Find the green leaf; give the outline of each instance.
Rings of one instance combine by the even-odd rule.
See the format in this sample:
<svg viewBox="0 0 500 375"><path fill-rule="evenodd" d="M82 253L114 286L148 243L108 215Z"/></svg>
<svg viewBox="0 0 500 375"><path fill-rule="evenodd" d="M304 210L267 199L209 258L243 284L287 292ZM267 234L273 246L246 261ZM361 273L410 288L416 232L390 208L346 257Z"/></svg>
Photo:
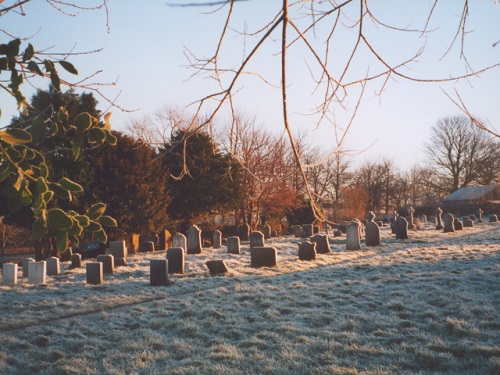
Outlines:
<svg viewBox="0 0 500 375"><path fill-rule="evenodd" d="M65 178L61 178L58 182L62 187L71 192L83 192L83 190L82 186L64 177Z"/></svg>
<svg viewBox="0 0 500 375"><path fill-rule="evenodd" d="M0 181L4 180L5 179L10 175L10 165L7 163L2 163L4 164L0 164Z"/></svg>
<svg viewBox="0 0 500 375"><path fill-rule="evenodd" d="M83 228L76 219L73 218L73 223L72 227L66 232L70 235L79 236L83 233Z"/></svg>
<svg viewBox="0 0 500 375"><path fill-rule="evenodd" d="M88 139L89 143L103 143L106 138L106 133L103 129L99 128L93 128L88 131Z"/></svg>
<svg viewBox="0 0 500 375"><path fill-rule="evenodd" d="M102 225L94 221L90 221L88 226L85 227L85 230L88 232L96 232L102 230L103 230Z"/></svg>
<svg viewBox="0 0 500 375"><path fill-rule="evenodd" d="M53 191L56 196L60 198L65 200L70 201L72 200L72 196L70 192L59 184L57 183L49 183L49 189Z"/></svg>
<svg viewBox="0 0 500 375"><path fill-rule="evenodd" d="M68 233L64 231L59 231L56 236L56 245L58 252L62 252L67 248L68 242Z"/></svg>
<svg viewBox="0 0 500 375"><path fill-rule="evenodd" d="M106 208L106 204L102 203L97 203L92 206L87 210L86 214L89 218L91 220L97 220L105 212Z"/></svg>
<svg viewBox="0 0 500 375"><path fill-rule="evenodd" d="M112 131L106 130L106 140L109 144L113 146L117 144L117 137L113 136L111 132Z"/></svg>
<svg viewBox="0 0 500 375"><path fill-rule="evenodd" d="M40 172L40 177L47 178L48 178L49 172L47 165L45 163L41 163L39 166Z"/></svg>
<svg viewBox="0 0 500 375"><path fill-rule="evenodd" d="M89 218L85 215L76 215L75 218L79 223L81 226L86 227L90 224L90 222Z"/></svg>
<svg viewBox="0 0 500 375"><path fill-rule="evenodd" d="M16 39L11 41L7 44L7 46L6 53L7 57L14 57L18 55L19 53L19 48L21 43L20 39Z"/></svg>
<svg viewBox="0 0 500 375"><path fill-rule="evenodd" d="M58 91L60 91L60 79L57 73L55 70L51 71L50 76L51 82L53 87Z"/></svg>
<svg viewBox="0 0 500 375"><path fill-rule="evenodd" d="M44 60L44 65L47 73L50 73L55 70L55 67L53 62L49 60Z"/></svg>
<svg viewBox="0 0 500 375"><path fill-rule="evenodd" d="M83 112L78 115L75 119L74 124L76 127L78 131L83 132L90 128L92 125L92 120L91 115L87 112Z"/></svg>
<svg viewBox="0 0 500 375"><path fill-rule="evenodd" d="M34 55L34 51L35 52L33 47L32 44L28 44L28 47L25 49L22 60L25 62L32 59Z"/></svg>
<svg viewBox="0 0 500 375"><path fill-rule="evenodd" d="M64 60L60 60L59 63L65 70L73 74L78 75L78 72L76 68L70 63Z"/></svg>
<svg viewBox="0 0 500 375"><path fill-rule="evenodd" d="M47 184L44 178L40 177L38 177L36 181L36 189L37 193L42 194L43 194L50 190L49 189Z"/></svg>
<svg viewBox="0 0 500 375"><path fill-rule="evenodd" d="M117 221L113 218L110 216L106 215L102 215L99 219L99 223L103 226L109 226L116 227L117 225Z"/></svg>
<svg viewBox="0 0 500 375"><path fill-rule="evenodd" d="M48 192L44 193L43 198L46 203L49 203L52 199L54 195L54 192L52 191L46 191Z"/></svg>
<svg viewBox="0 0 500 375"><path fill-rule="evenodd" d="M69 117L68 111L62 106L61 106L58 111L57 115L57 119L61 121L67 121Z"/></svg>
<svg viewBox="0 0 500 375"><path fill-rule="evenodd" d="M31 131L32 140L35 145L39 144L43 142L45 138L45 131L46 127L44 122L39 115L33 119L33 120L30 131Z"/></svg>
<svg viewBox="0 0 500 375"><path fill-rule="evenodd" d="M71 227L73 223L70 217L62 210L58 208L54 208L47 212L47 221L48 227L53 228L59 230L67 230Z"/></svg>
<svg viewBox="0 0 500 375"><path fill-rule="evenodd" d="M52 122L50 127L49 130L49 134L50 136L54 136L58 133L59 129L58 124L56 122Z"/></svg>
<svg viewBox="0 0 500 375"><path fill-rule="evenodd" d="M0 139L5 142L11 144L17 144L28 143L32 141L31 135L25 130L16 128L9 128L0 132Z"/></svg>
<svg viewBox="0 0 500 375"><path fill-rule="evenodd" d="M45 236L48 232L47 224L43 217L38 217L34 222L32 226L32 238L35 239L39 239Z"/></svg>
<svg viewBox="0 0 500 375"><path fill-rule="evenodd" d="M106 243L107 241L107 236L104 230L101 229L100 231L96 232L93 233L97 240L101 241L102 243Z"/></svg>
<svg viewBox="0 0 500 375"><path fill-rule="evenodd" d="M34 61L29 61L27 67L30 71L40 76L43 76L43 74L37 63Z"/></svg>

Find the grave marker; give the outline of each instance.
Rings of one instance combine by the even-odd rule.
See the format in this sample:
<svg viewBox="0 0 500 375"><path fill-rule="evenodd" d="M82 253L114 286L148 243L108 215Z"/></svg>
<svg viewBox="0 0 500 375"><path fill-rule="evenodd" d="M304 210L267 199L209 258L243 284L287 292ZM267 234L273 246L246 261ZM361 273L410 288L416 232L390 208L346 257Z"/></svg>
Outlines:
<svg viewBox="0 0 500 375"><path fill-rule="evenodd" d="M232 236L227 238L227 252L230 254L240 254L240 238L236 236Z"/></svg>
<svg viewBox="0 0 500 375"><path fill-rule="evenodd" d="M150 286L169 286L168 273L168 263L169 263L167 259L155 259L150 261Z"/></svg>
<svg viewBox="0 0 500 375"><path fill-rule="evenodd" d="M201 231L196 225L192 225L187 231L187 254L201 254L202 250L202 246Z"/></svg>
<svg viewBox="0 0 500 375"><path fill-rule="evenodd" d="M168 262L168 274L184 274L184 261L185 263L184 249L181 247L174 247L168 249L166 255Z"/></svg>

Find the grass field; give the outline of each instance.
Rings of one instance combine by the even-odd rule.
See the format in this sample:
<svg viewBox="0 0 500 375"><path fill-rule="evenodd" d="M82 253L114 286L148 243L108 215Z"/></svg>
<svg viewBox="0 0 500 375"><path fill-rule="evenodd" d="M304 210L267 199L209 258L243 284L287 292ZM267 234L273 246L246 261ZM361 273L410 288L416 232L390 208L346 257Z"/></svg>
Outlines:
<svg viewBox="0 0 500 375"><path fill-rule="evenodd" d="M410 240L395 240L387 227L382 229L382 246L353 251L345 251L345 238L331 239L332 254L319 255L315 262L300 262L297 257L297 239L287 236L271 239L268 244L278 249L278 268L251 268L248 244L242 244L243 255L227 255L225 249L204 249L202 255L186 255L186 274L169 276L173 284L167 287L149 287L149 259L166 257L164 252L135 255L128 259L128 266L118 268L113 275L105 275L105 285L93 286L85 284L85 269L69 270L67 264L62 265L63 275L49 278L45 286L28 285L24 279L15 287L0 285L0 374L362 374L500 374L500 223L486 223L454 233L443 233L430 227L410 232ZM210 277L204 263L211 259L224 259L231 271L227 276Z"/></svg>

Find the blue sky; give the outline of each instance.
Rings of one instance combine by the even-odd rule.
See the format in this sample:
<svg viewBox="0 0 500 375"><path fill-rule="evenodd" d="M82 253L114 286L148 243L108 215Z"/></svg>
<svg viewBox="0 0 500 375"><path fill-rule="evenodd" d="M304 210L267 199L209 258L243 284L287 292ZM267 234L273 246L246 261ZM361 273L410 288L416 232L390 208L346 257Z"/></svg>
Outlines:
<svg viewBox="0 0 500 375"><path fill-rule="evenodd" d="M21 37L29 37L36 50L49 49L54 52L103 50L99 53L69 58L78 69L82 78L99 70L104 70L94 81L117 82L116 87L103 87L102 91L111 99L119 93L118 105L136 112L126 113L112 108L112 127L122 131L130 121L149 115L165 106L184 106L218 89L211 81L200 76L187 80L193 72L186 67L185 48L201 56L209 56L213 53L224 19L222 13L206 14L211 8L171 7L161 0L136 1L126 0L108 0L110 32L108 34L105 11L81 12L75 17L62 15L43 1L34 1L26 6L26 16L10 13L1 17L1 28ZM381 81L368 85L361 108L347 138L345 148L356 151L366 150L354 158L358 162L386 157L393 158L398 166L408 168L415 164L425 165L425 156L422 151L425 141L429 138L431 126L442 117L459 114L458 110L442 92L458 90L473 113L500 130L500 107L499 102L500 70L496 69L480 77L457 83L419 84L397 79L389 82L381 97L373 94L380 89ZM367 34L388 60L398 62L411 55L426 41L427 51L405 73L427 78L446 77L464 72L459 45L440 61L455 33L461 11L461 1L446 0L439 3L430 28L435 29L426 39L417 34L390 33L379 29L367 30ZM289 62L289 100L293 130L308 137L309 142L327 149L335 145L332 140L333 128L327 125L316 127L313 117L305 116L320 100L314 94L306 64L313 67L314 63L301 47L290 49ZM466 52L472 67L477 69L500 62L500 46L492 47L500 38L500 7L491 0L470 1ZM279 90L268 86L254 77L243 80L236 101L238 110L249 116L255 116L258 123L277 132L282 132ZM421 26L433 1L381 1L373 3L373 10L384 22L411 27ZM281 1L253 0L238 3L235 10L235 27L241 30L246 25L249 30L256 30L276 13ZM252 70L261 72L273 83L279 84L278 44L268 44L251 66ZM234 64L242 58L243 39L232 33L228 38L224 60ZM344 29L335 43L335 57L342 61L342 51L348 50L354 36ZM1 126L5 126L15 111L14 104L3 92L0 96L2 107ZM379 70L376 62L367 58L358 60L352 72L358 75ZM350 96L347 114L337 107L335 114L339 126L344 127L356 102ZM325 30L317 28L317 39L311 39L315 46L320 46ZM246 40L247 49L255 42L251 37ZM99 99L102 111L108 108L103 100ZM29 94L31 89L25 84L24 91ZM228 119L220 117L217 122L222 123ZM2 42L10 40L2 34ZM60 72L66 79L71 77Z"/></svg>

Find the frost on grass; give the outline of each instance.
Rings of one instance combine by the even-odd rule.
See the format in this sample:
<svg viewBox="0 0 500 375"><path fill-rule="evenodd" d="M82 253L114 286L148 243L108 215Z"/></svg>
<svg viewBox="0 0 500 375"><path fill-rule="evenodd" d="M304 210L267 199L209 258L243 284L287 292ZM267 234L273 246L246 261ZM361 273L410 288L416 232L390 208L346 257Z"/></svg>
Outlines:
<svg viewBox="0 0 500 375"><path fill-rule="evenodd" d="M118 268L116 273L105 276L105 285L93 286L85 285L85 269L71 270L62 264L63 275L48 278L47 286L29 286L24 278L16 287L0 285L0 372L11 374L38 373L96 374L185 374L202 373L225 374L334 374L495 373L500 373L499 311L500 293L499 283L500 225L487 223L452 234L445 234L428 227L423 230L411 231L409 240L400 241L393 239L388 228L382 228L382 246L345 252L345 239L335 238L330 241L332 254L320 254L315 262L298 261L298 240L287 236L271 239L269 245L278 248L278 268L251 268L248 244L242 243L242 255L227 254L225 249L203 249L203 254L186 256L186 274L171 276L171 287L149 287L149 259L165 258L165 252L135 255L129 259L128 266ZM209 276L205 261L224 258L230 270L228 276Z"/></svg>

